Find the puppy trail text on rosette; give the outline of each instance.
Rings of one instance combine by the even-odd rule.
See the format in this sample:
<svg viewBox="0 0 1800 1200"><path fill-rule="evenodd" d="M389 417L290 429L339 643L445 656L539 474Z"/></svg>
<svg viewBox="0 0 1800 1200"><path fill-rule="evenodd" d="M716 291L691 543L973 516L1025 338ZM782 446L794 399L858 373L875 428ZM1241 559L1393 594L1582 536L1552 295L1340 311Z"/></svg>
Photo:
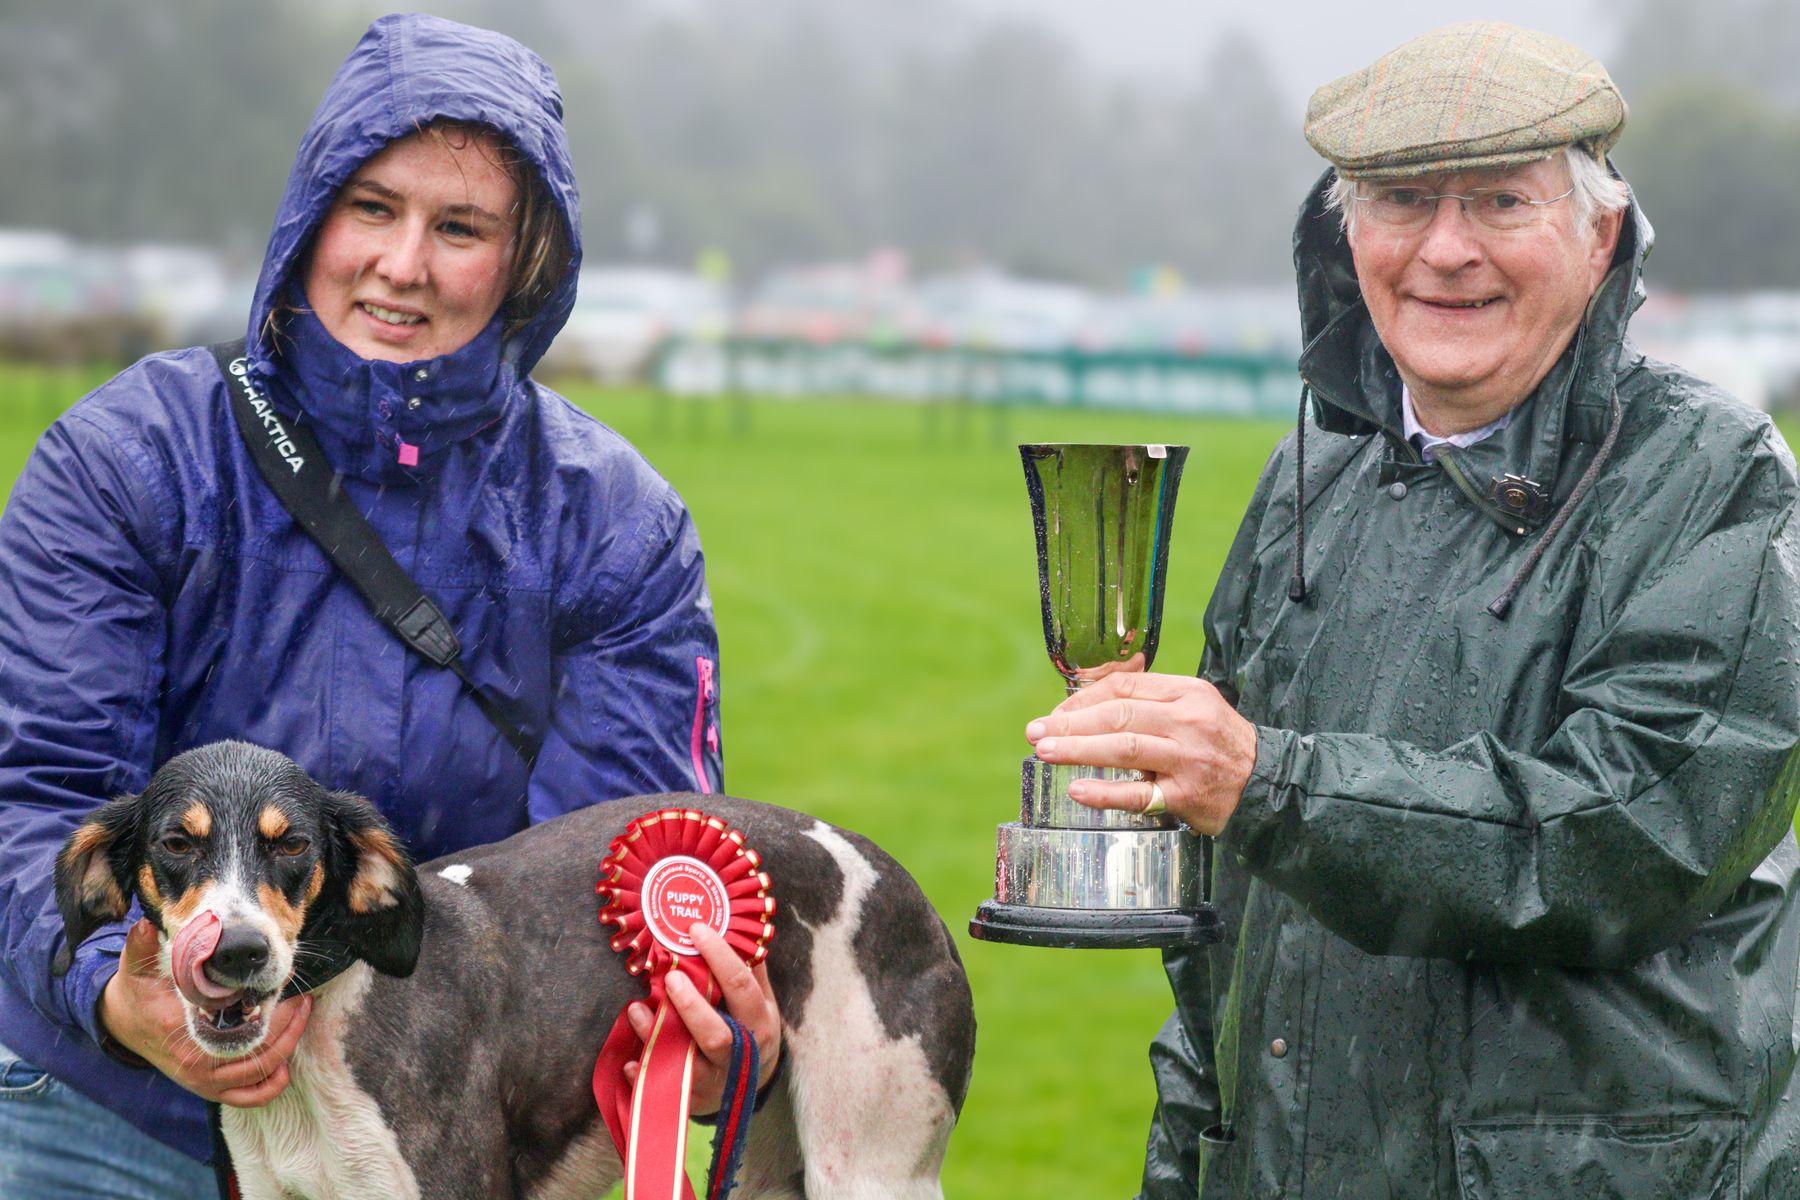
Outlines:
<svg viewBox="0 0 1800 1200"><path fill-rule="evenodd" d="M626 956L626 971L645 980L655 1015L651 1034L641 1044L622 1008L595 1064L594 1095L625 1166L625 1200L694 1200L683 1169L695 1045L666 997L666 981L671 971L682 970L709 1001L718 1004L722 993L688 932L698 922L716 931L748 966L763 962L774 931L771 880L741 834L716 817L692 809L664 809L636 818L610 845L595 892L602 897L600 923L615 926L611 949ZM727 1195L748 1129L760 1066L755 1040L725 1013L734 1041L707 1193L709 1200ZM623 1067L634 1060L640 1064L635 1091L626 1084Z"/></svg>

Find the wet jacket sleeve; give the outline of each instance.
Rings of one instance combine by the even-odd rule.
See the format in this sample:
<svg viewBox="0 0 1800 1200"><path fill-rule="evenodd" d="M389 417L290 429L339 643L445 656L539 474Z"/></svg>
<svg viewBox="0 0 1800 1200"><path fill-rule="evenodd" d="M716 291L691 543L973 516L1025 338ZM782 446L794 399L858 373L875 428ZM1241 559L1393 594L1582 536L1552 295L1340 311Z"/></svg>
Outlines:
<svg viewBox="0 0 1800 1200"><path fill-rule="evenodd" d="M1517 701L1554 705L1560 721L1541 746L1516 749L1482 732L1436 752L1394 738L1261 728L1255 769L1221 840L1250 871L1292 896L1328 927L1367 952L1618 968L1672 945L1731 894L1783 836L1794 813L1800 717L1800 532L1791 520L1796 494L1792 463L1765 428L1723 468L1642 472L1608 501L1627 536L1592 546L1593 572L1557 695Z"/></svg>
<svg viewBox="0 0 1800 1200"><path fill-rule="evenodd" d="M624 566L595 570L596 586L562 636L554 668L551 726L530 782L529 817L534 824L602 800L667 791L717 792L723 789L717 640L698 537L688 512L672 490L660 484L653 501L636 506L629 528L617 540L633 548Z"/></svg>
<svg viewBox="0 0 1800 1200"><path fill-rule="evenodd" d="M139 489L155 486L150 463L132 463L130 445L105 436L78 415L69 415L46 432L25 468L0 521L0 789L0 965L13 987L52 1021L99 1040L94 1003L117 966L125 925L103 928L79 947L72 969L58 980L49 974L49 959L62 942L62 925L53 900L52 865L64 839L101 801L143 787L153 753L166 619L161 586L143 540L157 527L155 508Z"/></svg>

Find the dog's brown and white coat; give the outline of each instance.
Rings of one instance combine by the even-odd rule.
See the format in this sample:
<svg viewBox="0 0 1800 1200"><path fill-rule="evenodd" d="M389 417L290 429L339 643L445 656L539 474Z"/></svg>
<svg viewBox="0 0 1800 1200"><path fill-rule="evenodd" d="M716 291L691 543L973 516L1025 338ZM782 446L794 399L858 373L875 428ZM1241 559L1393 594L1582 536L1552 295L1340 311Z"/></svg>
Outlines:
<svg viewBox="0 0 1800 1200"><path fill-rule="evenodd" d="M912 879L868 840L784 809L718 796L621 801L580 811L414 871L373 807L356 796L326 791L284 756L240 743L222 743L181 754L158 771L142 794L108 803L71 836L57 865L57 894L71 945L125 912L133 892L164 935L163 963L182 995L191 1035L204 1050L227 1057L261 1045L267 1011L290 980L307 987L348 959L352 964L316 988L313 1017L289 1065L291 1085L264 1109L225 1109L224 1128L245 1198L461 1197L590 1200L618 1180L619 1162L590 1094L592 1065L616 1014L644 990L609 949L593 895L601 857L628 820L652 808L692 804L740 828L768 865L781 911L768 965L784 1023L784 1066L774 1093L754 1123L736 1194L746 1200L891 1200L942 1196L937 1173L968 1084L975 1030L969 989L951 938Z"/></svg>

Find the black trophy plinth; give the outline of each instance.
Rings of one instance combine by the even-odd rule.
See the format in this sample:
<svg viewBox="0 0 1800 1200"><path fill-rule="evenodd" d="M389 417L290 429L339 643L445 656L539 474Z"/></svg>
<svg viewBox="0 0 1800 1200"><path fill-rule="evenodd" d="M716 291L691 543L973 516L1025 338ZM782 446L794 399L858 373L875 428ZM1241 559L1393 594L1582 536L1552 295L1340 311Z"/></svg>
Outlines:
<svg viewBox="0 0 1800 1200"><path fill-rule="evenodd" d="M1192 909L1157 911L1062 909L1009 904L991 900L982 903L969 925L972 937L989 942L1066 949L1118 949L1173 948L1206 944L1223 940L1223 921L1217 909L1209 903Z"/></svg>

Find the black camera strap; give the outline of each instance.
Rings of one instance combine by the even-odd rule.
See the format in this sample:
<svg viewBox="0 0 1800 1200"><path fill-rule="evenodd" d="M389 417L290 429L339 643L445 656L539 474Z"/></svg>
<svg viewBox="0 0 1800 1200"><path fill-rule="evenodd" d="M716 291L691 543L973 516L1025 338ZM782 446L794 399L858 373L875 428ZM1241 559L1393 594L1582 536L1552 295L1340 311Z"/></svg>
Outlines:
<svg viewBox="0 0 1800 1200"><path fill-rule="evenodd" d="M399 564L341 486L341 476L333 471L315 437L303 425L283 419L249 377L244 340L209 347L230 388L235 421L263 478L291 515L363 597L376 617L423 659L454 674L488 720L528 766L534 765L540 746L507 711L505 702L486 693L468 674L460 657L460 639L442 611Z"/></svg>

